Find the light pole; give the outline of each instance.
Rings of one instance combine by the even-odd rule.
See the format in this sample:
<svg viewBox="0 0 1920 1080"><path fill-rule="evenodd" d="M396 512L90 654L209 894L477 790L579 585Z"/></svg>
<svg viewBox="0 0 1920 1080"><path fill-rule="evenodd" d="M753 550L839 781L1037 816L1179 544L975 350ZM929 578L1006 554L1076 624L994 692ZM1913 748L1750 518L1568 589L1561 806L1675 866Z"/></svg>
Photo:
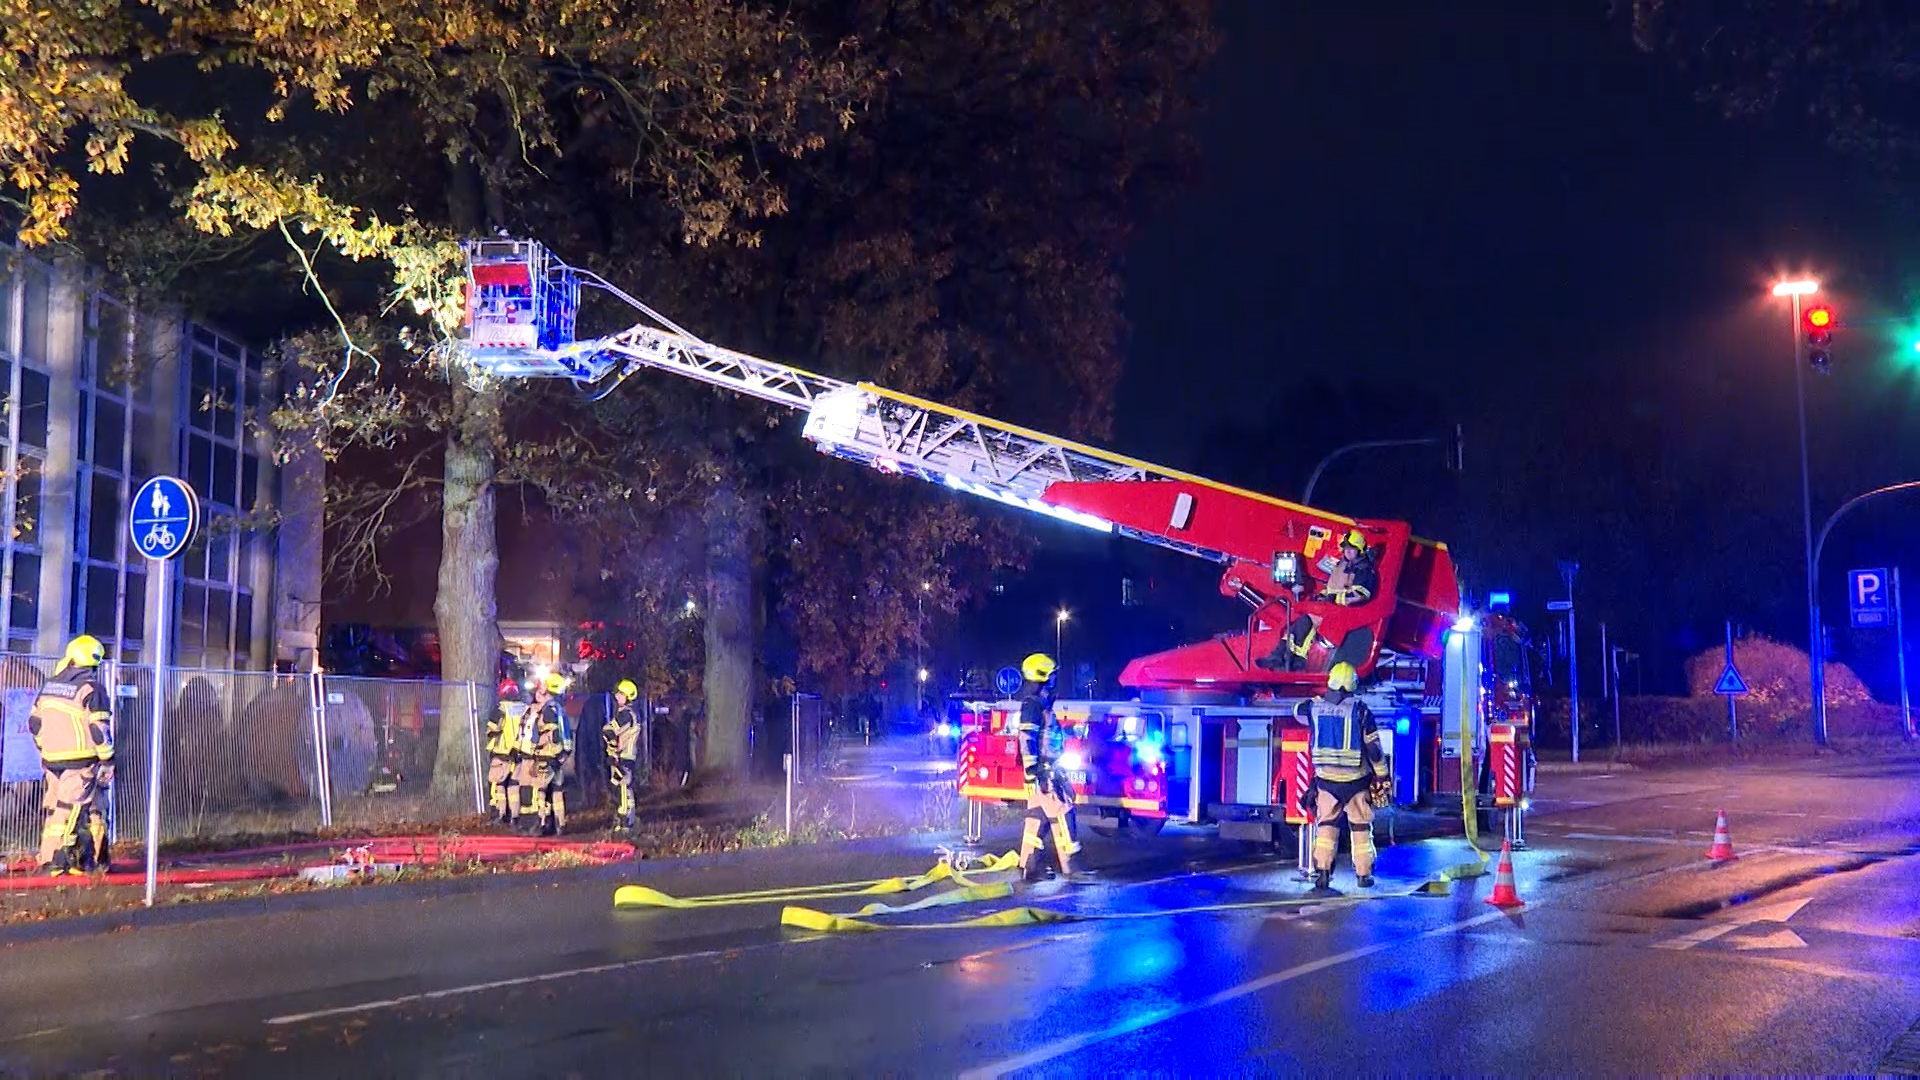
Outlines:
<svg viewBox="0 0 1920 1080"><path fill-rule="evenodd" d="M1363 450L1384 449L1437 445L1443 442L1440 437L1411 439L1373 440L1352 443L1337 448L1328 454L1317 464L1308 481L1301 500L1304 505L1311 506L1314 492L1323 473L1335 460L1350 453ZM1463 433L1460 425L1456 425L1448 455L1448 469L1455 471L1463 470Z"/></svg>
<svg viewBox="0 0 1920 1080"><path fill-rule="evenodd" d="M918 708L925 708L925 685L928 679L928 672L925 665L924 647L925 643L925 625L924 600L930 589L930 582L924 581L920 583L920 592L916 598L918 615L917 622L918 651L916 666L918 670L919 694Z"/></svg>
<svg viewBox="0 0 1920 1080"><path fill-rule="evenodd" d="M1056 665L1062 664L1061 657L1064 626L1069 619L1070 615L1067 609L1063 608L1057 611L1055 619L1056 633L1056 647L1054 656Z"/></svg>
<svg viewBox="0 0 1920 1080"><path fill-rule="evenodd" d="M1825 747L1827 740L1825 721L1823 654L1813 527L1811 517L1810 476L1804 380L1805 357L1803 335L1801 331L1802 297L1817 292L1819 283L1811 280L1780 282L1772 289L1775 297L1789 297L1794 371L1798 416L1803 504L1804 548L1809 628L1810 692L1813 703L1813 724L1816 743Z"/></svg>
<svg viewBox="0 0 1920 1080"><path fill-rule="evenodd" d="M1920 489L1920 480L1887 485L1861 494L1845 502L1826 520L1810 553L1810 570L1817 590L1818 559L1832 530L1842 517L1859 505L1880 496ZM1824 645L1817 637L1810 652L1812 667L1812 700L1816 737L1822 746L1826 741L1826 717L1824 695ZM1815 617L1817 629L1818 615L1816 607ZM1904 650L1904 643L1896 642L1900 647Z"/></svg>

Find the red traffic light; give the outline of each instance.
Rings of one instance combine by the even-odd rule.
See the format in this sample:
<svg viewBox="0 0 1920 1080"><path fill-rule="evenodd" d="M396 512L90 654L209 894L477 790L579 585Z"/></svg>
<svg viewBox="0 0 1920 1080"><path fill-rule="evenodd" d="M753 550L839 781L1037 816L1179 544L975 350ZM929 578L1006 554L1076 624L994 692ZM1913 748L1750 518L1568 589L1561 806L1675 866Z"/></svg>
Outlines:
<svg viewBox="0 0 1920 1080"><path fill-rule="evenodd" d="M1815 330L1825 330L1833 325L1833 314L1829 308L1823 306L1812 308L1806 312L1804 318L1809 328Z"/></svg>

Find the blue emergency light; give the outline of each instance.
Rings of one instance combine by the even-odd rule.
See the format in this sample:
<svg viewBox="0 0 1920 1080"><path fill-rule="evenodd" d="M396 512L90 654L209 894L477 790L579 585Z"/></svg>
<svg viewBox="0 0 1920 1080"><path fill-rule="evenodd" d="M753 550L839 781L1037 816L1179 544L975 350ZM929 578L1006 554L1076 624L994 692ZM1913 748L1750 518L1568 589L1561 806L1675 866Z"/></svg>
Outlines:
<svg viewBox="0 0 1920 1080"><path fill-rule="evenodd" d="M1488 601L1489 608L1500 608L1511 607L1511 592L1494 592L1489 594Z"/></svg>

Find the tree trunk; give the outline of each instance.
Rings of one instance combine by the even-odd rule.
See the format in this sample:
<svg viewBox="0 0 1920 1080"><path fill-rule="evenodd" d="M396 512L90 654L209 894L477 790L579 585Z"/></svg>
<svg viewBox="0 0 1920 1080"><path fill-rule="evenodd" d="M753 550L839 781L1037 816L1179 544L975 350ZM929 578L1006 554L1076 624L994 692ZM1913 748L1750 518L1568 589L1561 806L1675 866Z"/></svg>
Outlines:
<svg viewBox="0 0 1920 1080"><path fill-rule="evenodd" d="M705 510L705 558L707 602L705 616L705 669L704 678L706 734L702 765L738 777L744 774L747 763L748 732L754 701L754 651L752 597L752 567L759 524L765 509L755 500L743 500L738 479L726 476L714 488Z"/></svg>
<svg viewBox="0 0 1920 1080"><path fill-rule="evenodd" d="M446 442L443 487L443 537L435 609L441 652L443 688L438 751L433 776L432 792L439 798L470 798L473 781L472 723L495 710L500 644L496 609L498 557L494 487L496 442L501 432L501 389L497 384L475 387L456 377L452 390L454 422ZM469 713L467 683L477 686L478 717Z"/></svg>

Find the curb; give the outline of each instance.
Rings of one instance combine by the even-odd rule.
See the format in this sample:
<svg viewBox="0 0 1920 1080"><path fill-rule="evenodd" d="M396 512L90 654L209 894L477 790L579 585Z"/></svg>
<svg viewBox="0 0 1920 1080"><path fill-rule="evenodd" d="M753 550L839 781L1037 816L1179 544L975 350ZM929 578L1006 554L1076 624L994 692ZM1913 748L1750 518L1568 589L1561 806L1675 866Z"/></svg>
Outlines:
<svg viewBox="0 0 1920 1080"><path fill-rule="evenodd" d="M1640 766L1628 763L1582 763L1540 761L1536 763L1535 770L1538 775L1603 775L1621 773L1632 773L1642 771Z"/></svg>

